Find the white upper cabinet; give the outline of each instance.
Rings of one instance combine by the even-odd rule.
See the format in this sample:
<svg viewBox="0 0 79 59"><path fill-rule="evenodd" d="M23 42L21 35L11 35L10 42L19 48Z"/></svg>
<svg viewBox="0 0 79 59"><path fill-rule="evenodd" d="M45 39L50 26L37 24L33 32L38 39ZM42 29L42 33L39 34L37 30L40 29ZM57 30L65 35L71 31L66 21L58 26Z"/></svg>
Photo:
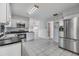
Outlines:
<svg viewBox="0 0 79 59"><path fill-rule="evenodd" d="M10 4L8 2L6 5L6 22L8 22L8 26L7 24L8 27L11 26L11 13Z"/></svg>
<svg viewBox="0 0 79 59"><path fill-rule="evenodd" d="M6 3L0 3L0 23L5 23L6 21Z"/></svg>
<svg viewBox="0 0 79 59"><path fill-rule="evenodd" d="M10 22L11 17L10 6L8 3L0 3L0 23L3 23Z"/></svg>

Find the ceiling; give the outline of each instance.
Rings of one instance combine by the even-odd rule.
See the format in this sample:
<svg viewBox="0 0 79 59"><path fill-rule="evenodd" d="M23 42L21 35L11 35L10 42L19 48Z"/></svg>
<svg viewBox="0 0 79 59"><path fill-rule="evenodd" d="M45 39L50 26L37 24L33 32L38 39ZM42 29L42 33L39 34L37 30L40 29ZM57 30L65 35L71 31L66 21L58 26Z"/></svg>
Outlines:
<svg viewBox="0 0 79 59"><path fill-rule="evenodd" d="M60 12L63 12L69 9L74 7L79 6L79 4L77 3L37 3L35 4L39 6L39 10L30 15L27 13L30 8L34 6L34 3L11 3L11 9L12 15L16 15L26 17L32 17L38 19L44 19L49 18L52 14Z"/></svg>

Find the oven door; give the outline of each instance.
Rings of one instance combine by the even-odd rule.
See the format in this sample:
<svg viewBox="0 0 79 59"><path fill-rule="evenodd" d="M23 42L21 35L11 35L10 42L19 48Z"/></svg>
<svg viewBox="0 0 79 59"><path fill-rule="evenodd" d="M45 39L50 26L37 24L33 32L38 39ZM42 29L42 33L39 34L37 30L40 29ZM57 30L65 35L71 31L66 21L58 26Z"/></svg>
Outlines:
<svg viewBox="0 0 79 59"><path fill-rule="evenodd" d="M18 34L18 38L23 39L27 38L26 37L26 34Z"/></svg>

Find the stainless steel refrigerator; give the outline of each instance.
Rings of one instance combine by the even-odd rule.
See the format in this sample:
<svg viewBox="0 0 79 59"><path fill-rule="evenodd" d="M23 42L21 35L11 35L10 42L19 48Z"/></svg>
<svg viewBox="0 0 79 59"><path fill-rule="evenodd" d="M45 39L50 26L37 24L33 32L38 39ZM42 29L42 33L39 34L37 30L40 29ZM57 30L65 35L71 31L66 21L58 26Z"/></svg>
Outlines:
<svg viewBox="0 0 79 59"><path fill-rule="evenodd" d="M59 36L60 34L59 39L59 47L63 48L64 49L68 50L75 53L79 54L79 18L77 17L73 17L75 18L67 19L63 20L62 23L62 25L60 21L61 26L60 24L59 31Z"/></svg>

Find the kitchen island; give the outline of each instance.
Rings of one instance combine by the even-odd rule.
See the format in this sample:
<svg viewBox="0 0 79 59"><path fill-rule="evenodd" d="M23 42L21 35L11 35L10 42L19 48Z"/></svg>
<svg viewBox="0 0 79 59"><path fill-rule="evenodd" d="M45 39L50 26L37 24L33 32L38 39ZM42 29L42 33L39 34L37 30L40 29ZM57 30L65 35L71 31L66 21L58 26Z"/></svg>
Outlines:
<svg viewBox="0 0 79 59"><path fill-rule="evenodd" d="M5 34L3 33L1 34L0 41L0 53L1 51L0 56L22 56L23 52L22 53L23 47L22 48L23 44L22 46L23 42L22 41L26 42L27 37L26 39L27 33L31 33L32 32L24 31L11 31L9 32L5 32ZM2 37L2 35L3 35L3 36Z"/></svg>

